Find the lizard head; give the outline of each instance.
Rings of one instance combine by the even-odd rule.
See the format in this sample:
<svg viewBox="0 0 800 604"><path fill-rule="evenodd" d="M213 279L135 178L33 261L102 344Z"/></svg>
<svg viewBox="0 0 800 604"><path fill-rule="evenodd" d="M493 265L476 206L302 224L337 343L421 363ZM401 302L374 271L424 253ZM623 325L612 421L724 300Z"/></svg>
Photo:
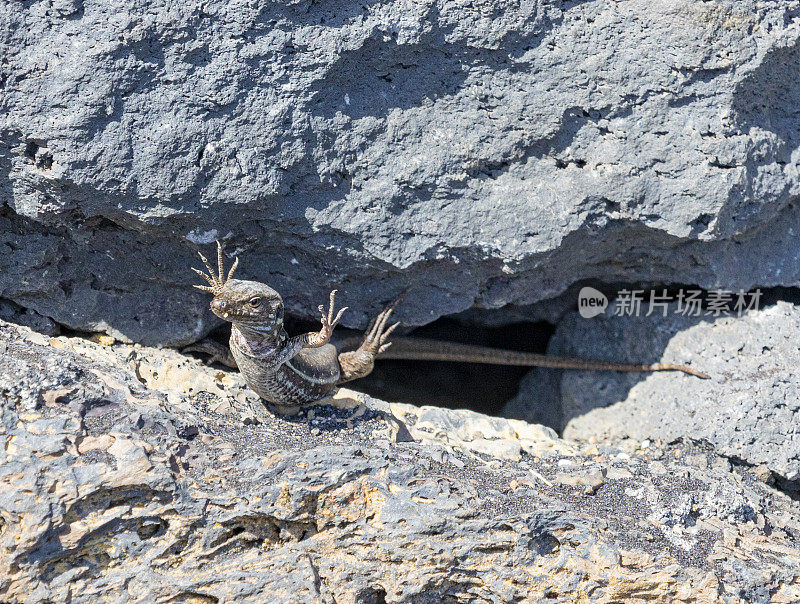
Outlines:
<svg viewBox="0 0 800 604"><path fill-rule="evenodd" d="M207 259L200 253L201 259L208 270L208 274L194 268L192 269L207 281L209 285L197 285L193 287L212 293L214 297L210 306L213 313L225 320L270 335L278 335L283 325L284 306L282 298L275 290L264 284L254 281L233 279L232 277L238 265L238 257L234 262L226 276L224 272L222 245L217 241L218 268L216 273Z"/></svg>

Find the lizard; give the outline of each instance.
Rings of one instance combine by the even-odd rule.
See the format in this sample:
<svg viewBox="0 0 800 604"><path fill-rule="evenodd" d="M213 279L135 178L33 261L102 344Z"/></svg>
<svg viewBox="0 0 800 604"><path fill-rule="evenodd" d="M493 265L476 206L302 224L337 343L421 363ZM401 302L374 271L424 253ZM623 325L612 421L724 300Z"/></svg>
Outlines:
<svg viewBox="0 0 800 604"><path fill-rule="evenodd" d="M264 283L233 278L239 263L238 256L225 275L222 245L217 241L217 271L204 255L198 252L207 272L191 267L209 284L193 286L214 295L209 307L215 315L232 324L228 352L220 345L209 342L183 348L185 352L204 352L212 354L212 359L238 369L249 387L264 400L278 405L305 405L332 395L340 384L368 375L373 369L376 358L466 362L586 370L603 370L633 372L678 371L704 379L707 375L688 366L670 363L633 364L563 357L414 338L388 338L400 323L388 324L397 302L392 303L373 319L360 343L349 338L341 347L347 348L355 344L358 348L342 352L329 341L347 307L334 311L336 289L331 291L327 310L320 304L321 330L290 337L284 328L284 303L279 293Z"/></svg>

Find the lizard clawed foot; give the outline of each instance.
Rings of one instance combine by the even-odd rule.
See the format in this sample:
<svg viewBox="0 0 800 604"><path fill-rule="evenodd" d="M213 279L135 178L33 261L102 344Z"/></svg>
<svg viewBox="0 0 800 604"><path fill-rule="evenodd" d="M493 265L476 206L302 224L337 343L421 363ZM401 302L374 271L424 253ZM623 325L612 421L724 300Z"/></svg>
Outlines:
<svg viewBox="0 0 800 604"><path fill-rule="evenodd" d="M398 326L399 322L386 327L388 320L395 308L396 302L383 311L370 323L365 337L359 349L370 353L374 355L377 355L387 350L392 345L387 340L389 336Z"/></svg>
<svg viewBox="0 0 800 604"><path fill-rule="evenodd" d="M342 372L339 384L368 375L373 370L375 357L384 352L391 346L391 342L387 341L392 332L398 327L399 323L395 323L387 327L387 323L396 305L397 299L392 304L380 313L370 324L365 335L364 339L358 349L340 354L338 358Z"/></svg>
<svg viewBox="0 0 800 604"><path fill-rule="evenodd" d="M335 327L339 322L342 316L349 307L342 307L334 317L334 301L337 290L333 289L330 294L329 305L327 314L322 304L318 307L321 314L321 318L322 328L319 333L317 345L321 346L329 341Z"/></svg>
<svg viewBox="0 0 800 604"><path fill-rule="evenodd" d="M193 267L191 269L210 284L208 286L200 285L194 285L195 288L212 293L216 296L223 288L226 282L231 280L240 260L236 258L226 277L224 273L223 248L221 243L217 240L217 260L218 264L215 275L215 270L207 258L202 253L198 251L200 257L208 272L207 274Z"/></svg>

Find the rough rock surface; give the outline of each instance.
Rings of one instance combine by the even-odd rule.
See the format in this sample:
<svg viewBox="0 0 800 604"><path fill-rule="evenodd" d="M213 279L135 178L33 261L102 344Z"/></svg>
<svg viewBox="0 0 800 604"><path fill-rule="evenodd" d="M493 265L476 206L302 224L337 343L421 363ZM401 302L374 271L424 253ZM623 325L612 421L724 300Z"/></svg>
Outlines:
<svg viewBox="0 0 800 604"><path fill-rule="evenodd" d="M580 595L590 601L731 602L788 602L800 599L800 514L792 500L698 444L641 443L625 450L604 444L577 450L545 429L465 412L392 406L417 442L402 442L382 403L353 404L353 392L297 418L275 418L247 392L237 374L211 369L171 351L43 335L2 322L0 334L0 596L4 602L264 602L428 602L565 601Z"/></svg>
<svg viewBox="0 0 800 604"><path fill-rule="evenodd" d="M608 438L661 438L668 441L683 437L708 441L720 453L756 466L762 464L800 490L800 325L800 307L784 302L740 316L688 318L677 313L674 305L667 308L667 319L655 312L651 317L614 316L614 305L599 317L584 320L576 314L568 316L559 327L551 343L550 353L588 356L602 354L615 359L686 362L712 376L708 381L672 373L644 375L595 372L562 372L549 390L531 374L515 400L506 407L506 414L531 420L543 412L526 410L559 407L564 437L569 439Z"/></svg>
<svg viewBox="0 0 800 604"><path fill-rule="evenodd" d="M409 289L400 316L417 325L469 308L527 304L556 296L583 278L609 282L660 281L735 288L800 283L798 181L800 31L797 0L672 0L484 2L408 1L257 2L206 0L136 3L124 0L33 0L0 5L0 295L71 327L147 343L186 343L214 325L201 295L189 289L195 247L219 237L244 254L242 273L268 282L286 295L292 312L310 317L331 286L341 286L349 325L360 324L401 289Z"/></svg>

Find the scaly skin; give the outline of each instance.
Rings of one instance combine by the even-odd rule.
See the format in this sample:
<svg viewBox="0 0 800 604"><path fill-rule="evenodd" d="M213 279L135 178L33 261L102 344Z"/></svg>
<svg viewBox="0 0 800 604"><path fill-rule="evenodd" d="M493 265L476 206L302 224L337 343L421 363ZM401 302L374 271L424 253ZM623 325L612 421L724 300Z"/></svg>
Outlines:
<svg viewBox="0 0 800 604"><path fill-rule="evenodd" d="M357 350L341 354L328 342L347 307L334 314L335 290L331 292L327 311L320 305L322 327L319 332L311 332L289 338L283 325L284 306L281 296L269 286L255 281L238 280L232 278L238 264L238 258L225 277L221 246L218 241L218 267L216 273L206 258L200 254L209 274L193 269L208 282L208 286L195 286L214 295L210 309L219 317L232 323L230 346L233 360L248 384L262 399L281 405L301 405L313 402L332 394L340 383L365 376L372 371L375 356L389 348L388 337L398 324L386 327L393 308L388 308L380 314Z"/></svg>
<svg viewBox="0 0 800 604"><path fill-rule="evenodd" d="M210 309L219 317L232 323L229 354L218 345L200 344L183 349L211 353L213 359L238 368L249 386L263 399L281 405L303 405L331 395L339 384L368 375L372 371L376 357L400 359L468 362L588 370L604 370L634 372L677 371L703 378L708 376L687 366L669 363L643 364L616 363L598 360L564 358L545 355L436 341L398 338L396 348L387 353L392 342L386 341L398 324L387 326L394 305L381 312L372 323L360 344L349 339L342 346L346 348L359 344L355 350L341 353L329 341L346 308L334 313L335 290L331 292L327 311L320 305L322 327L319 331L288 338L283 325L284 306L281 296L269 286L255 281L238 280L231 278L238 264L237 258L226 277L223 268L222 248L218 241L218 268L216 273L206 258L200 254L209 274L193 269L208 282L209 286L194 286L214 295Z"/></svg>

